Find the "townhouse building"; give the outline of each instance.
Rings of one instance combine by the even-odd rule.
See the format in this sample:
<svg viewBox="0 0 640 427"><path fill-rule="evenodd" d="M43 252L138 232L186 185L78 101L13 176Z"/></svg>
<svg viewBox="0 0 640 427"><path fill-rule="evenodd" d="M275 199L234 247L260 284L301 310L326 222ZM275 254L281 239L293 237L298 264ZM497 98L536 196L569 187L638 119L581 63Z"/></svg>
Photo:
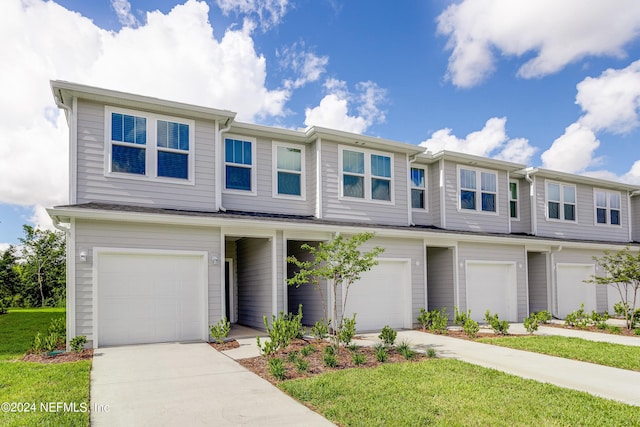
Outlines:
<svg viewBox="0 0 640 427"><path fill-rule="evenodd" d="M455 305L480 320L487 308L510 321L520 321L532 311L548 310L561 319L584 302L586 310L610 310L617 295L582 281L600 272L593 257L640 241L640 187L449 151L433 153L415 145L313 126L303 132L239 122L232 112L60 81L51 81L52 93L69 122L70 160L69 204L47 209L55 224L67 233L67 328L69 337L85 335L94 347L123 344L208 339L209 326L225 315L232 322L263 329L263 316L303 308L305 325L325 317L319 293L310 286L287 287L286 279L294 273L286 258L308 256L300 245L327 241L337 233L376 232L367 245L385 248L378 265L350 290L346 314L357 313L357 326L360 331L377 330L386 324L396 328L413 328L421 308L446 308L452 318Z"/></svg>

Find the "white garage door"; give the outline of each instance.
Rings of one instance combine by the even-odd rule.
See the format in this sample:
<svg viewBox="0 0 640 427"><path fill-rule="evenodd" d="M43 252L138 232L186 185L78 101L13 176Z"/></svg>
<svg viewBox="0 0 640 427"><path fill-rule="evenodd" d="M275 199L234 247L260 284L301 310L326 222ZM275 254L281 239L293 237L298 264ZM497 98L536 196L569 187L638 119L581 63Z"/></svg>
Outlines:
<svg viewBox="0 0 640 427"><path fill-rule="evenodd" d="M345 311L346 317L350 317L355 311L356 315L356 326L358 331L380 331L386 324L396 329L410 327L410 322L406 322L405 316L408 311L410 287L410 265L408 261L380 260L378 265L361 277L360 281L355 283L350 287Z"/></svg>
<svg viewBox="0 0 640 427"><path fill-rule="evenodd" d="M570 264L558 263L556 266L556 285L557 295L558 317L564 319L568 313L572 312L579 309L581 304L584 304L585 311L590 312L596 309L596 285L583 283L587 280L595 273L595 266L590 264Z"/></svg>
<svg viewBox="0 0 640 427"><path fill-rule="evenodd" d="M466 266L466 286L467 306L471 311L471 317L477 321L482 321L486 310L489 309L493 314L497 313L501 319L511 322L517 321L517 280L515 263L502 263L467 261Z"/></svg>
<svg viewBox="0 0 640 427"><path fill-rule="evenodd" d="M201 255L187 255L100 253L97 258L97 278L98 346L206 339L205 310L206 258Z"/></svg>

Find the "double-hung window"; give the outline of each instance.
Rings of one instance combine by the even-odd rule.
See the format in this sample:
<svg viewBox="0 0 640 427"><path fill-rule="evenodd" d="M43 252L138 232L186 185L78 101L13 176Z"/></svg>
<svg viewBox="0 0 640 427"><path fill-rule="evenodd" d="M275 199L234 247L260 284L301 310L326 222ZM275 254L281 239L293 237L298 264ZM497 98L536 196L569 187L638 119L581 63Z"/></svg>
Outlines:
<svg viewBox="0 0 640 427"><path fill-rule="evenodd" d="M515 219L519 219L518 191L518 184L516 180L511 180L509 184L509 192L510 214L510 218Z"/></svg>
<svg viewBox="0 0 640 427"><path fill-rule="evenodd" d="M596 223L599 224L620 225L621 194L618 192L610 192L603 190L594 190Z"/></svg>
<svg viewBox="0 0 640 427"><path fill-rule="evenodd" d="M228 190L255 192L254 154L254 149L255 141L245 138L229 137L225 138L225 188Z"/></svg>
<svg viewBox="0 0 640 427"><path fill-rule="evenodd" d="M461 167L459 170L459 190L460 209L492 213L497 213L497 198L498 194L497 187L497 173L495 172L471 169Z"/></svg>
<svg viewBox="0 0 640 427"><path fill-rule="evenodd" d="M425 209L427 205L426 204L426 184L425 169L421 168L411 168L410 172L411 190L411 205L413 209Z"/></svg>
<svg viewBox="0 0 640 427"><path fill-rule="evenodd" d="M106 157L105 173L113 176L143 179L151 179L192 184L194 176L193 141L193 134L194 122L189 120L176 119L156 114L106 107L106 127L107 131L105 150Z"/></svg>
<svg viewBox="0 0 640 427"><path fill-rule="evenodd" d="M275 197L305 198L304 157L304 147L292 144L274 143L273 149L274 163L274 186L273 191Z"/></svg>
<svg viewBox="0 0 640 427"><path fill-rule="evenodd" d="M345 148L340 148L340 155L342 191L341 193L342 197L369 200L392 202L393 198L392 187L393 187L392 178L392 159L391 155L368 151L358 151Z"/></svg>
<svg viewBox="0 0 640 427"><path fill-rule="evenodd" d="M576 188L574 185L562 184L554 182L546 182L547 208L547 215L548 219L571 221L576 221Z"/></svg>

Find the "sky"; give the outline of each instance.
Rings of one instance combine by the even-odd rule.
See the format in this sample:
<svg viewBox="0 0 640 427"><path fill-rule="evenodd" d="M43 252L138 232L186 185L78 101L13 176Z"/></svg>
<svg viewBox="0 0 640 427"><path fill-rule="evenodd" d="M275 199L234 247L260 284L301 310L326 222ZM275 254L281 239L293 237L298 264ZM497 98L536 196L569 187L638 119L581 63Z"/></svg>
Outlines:
<svg viewBox="0 0 640 427"><path fill-rule="evenodd" d="M315 125L420 145L433 152L445 149L523 163L534 166L640 184L640 2L636 0L489 0L372 2L368 0L92 0L4 0L0 23L0 94L0 250L19 241L24 223L51 228L45 208L68 203L68 130L64 115L55 105L49 85L52 78L233 111L241 121L293 129Z"/></svg>

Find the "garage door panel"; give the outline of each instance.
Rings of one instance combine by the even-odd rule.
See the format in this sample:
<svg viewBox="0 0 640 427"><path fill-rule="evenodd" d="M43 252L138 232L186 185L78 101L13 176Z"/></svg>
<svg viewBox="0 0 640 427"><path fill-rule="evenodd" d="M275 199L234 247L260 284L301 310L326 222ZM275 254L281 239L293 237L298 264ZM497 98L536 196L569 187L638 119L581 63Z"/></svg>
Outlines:
<svg viewBox="0 0 640 427"><path fill-rule="evenodd" d="M204 310L204 288L206 281L202 273L205 258L200 256L141 254L99 254L98 273L98 309L99 345L129 344L202 339L205 331Z"/></svg>
<svg viewBox="0 0 640 427"><path fill-rule="evenodd" d="M558 316L564 319L566 315L580 308L580 304L584 304L585 311L590 312L596 309L596 285L583 282L590 279L595 273L595 265L589 264L562 264L558 263L556 266L556 282L557 296Z"/></svg>
<svg viewBox="0 0 640 427"><path fill-rule="evenodd" d="M517 321L517 280L515 263L476 262L468 261L466 267L466 284L467 306L471 311L471 317L477 321L483 321L485 312L488 308L492 313L497 313L503 319L513 322Z"/></svg>

